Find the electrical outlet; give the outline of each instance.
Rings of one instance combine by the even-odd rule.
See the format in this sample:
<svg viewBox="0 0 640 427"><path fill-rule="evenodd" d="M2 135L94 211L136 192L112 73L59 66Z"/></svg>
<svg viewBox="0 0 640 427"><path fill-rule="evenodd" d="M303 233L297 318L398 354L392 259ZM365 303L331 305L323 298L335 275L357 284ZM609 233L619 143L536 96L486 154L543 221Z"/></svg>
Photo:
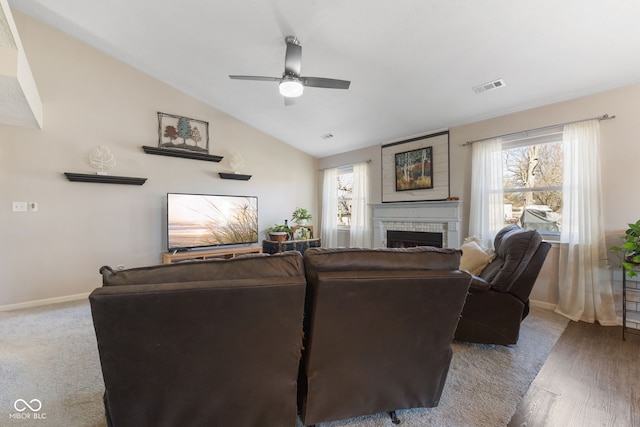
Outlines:
<svg viewBox="0 0 640 427"><path fill-rule="evenodd" d="M28 202L28 211L31 212L38 212L38 203L36 202Z"/></svg>
<svg viewBox="0 0 640 427"><path fill-rule="evenodd" d="M12 211L15 212L27 212L27 202L18 202L14 201L12 207Z"/></svg>

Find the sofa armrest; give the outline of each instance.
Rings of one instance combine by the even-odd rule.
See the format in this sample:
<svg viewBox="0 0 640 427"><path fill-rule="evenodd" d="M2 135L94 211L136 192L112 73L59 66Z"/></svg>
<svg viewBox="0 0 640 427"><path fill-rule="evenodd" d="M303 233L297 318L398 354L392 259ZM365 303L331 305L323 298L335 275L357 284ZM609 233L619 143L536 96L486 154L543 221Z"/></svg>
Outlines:
<svg viewBox="0 0 640 427"><path fill-rule="evenodd" d="M480 277L476 276L472 276L472 279L471 284L469 290L470 293L482 293L487 292L491 290L491 286L487 281Z"/></svg>

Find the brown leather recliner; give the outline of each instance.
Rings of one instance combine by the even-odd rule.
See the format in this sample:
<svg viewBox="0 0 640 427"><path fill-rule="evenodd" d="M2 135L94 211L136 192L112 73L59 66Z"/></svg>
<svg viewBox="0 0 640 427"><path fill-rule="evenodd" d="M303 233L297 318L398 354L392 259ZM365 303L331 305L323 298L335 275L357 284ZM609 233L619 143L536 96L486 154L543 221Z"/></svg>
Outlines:
<svg viewBox="0 0 640 427"><path fill-rule="evenodd" d="M103 287L93 291L89 297L105 386L104 402L109 426L280 426L295 426L297 421L296 388L302 341L302 329L305 287L302 256L295 251L285 254L158 266L118 271L103 266Z"/></svg>
<svg viewBox="0 0 640 427"><path fill-rule="evenodd" d="M494 240L495 259L480 273L479 277L474 276L454 338L459 341L478 343L508 345L517 343L521 322L529 314L529 296L550 248L552 244L542 241L541 235L535 230L527 230L511 224L499 231Z"/></svg>
<svg viewBox="0 0 640 427"><path fill-rule="evenodd" d="M465 299L471 278L470 274L458 270L461 254L460 250L428 248L405 249L360 249L352 248L334 249L314 248L307 250L304 257L306 277L308 282L305 324L305 343L299 383L299 404L302 422L306 425L407 408L437 406L444 386L452 356L451 342Z"/></svg>

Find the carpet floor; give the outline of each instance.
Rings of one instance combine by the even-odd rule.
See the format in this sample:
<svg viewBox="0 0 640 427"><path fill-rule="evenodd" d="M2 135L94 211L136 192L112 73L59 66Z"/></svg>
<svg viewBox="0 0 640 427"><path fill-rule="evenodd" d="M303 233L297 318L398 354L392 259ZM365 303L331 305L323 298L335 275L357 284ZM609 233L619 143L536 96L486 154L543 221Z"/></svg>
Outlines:
<svg viewBox="0 0 640 427"><path fill-rule="evenodd" d="M9 312L0 312L0 426L61 426L106 427L102 398L104 388L88 301L79 301ZM568 322L565 318L545 309L533 307L531 313L523 323L518 345L509 347L460 343L454 342L452 363L440 403L437 408L402 410L397 412L403 427L434 426L458 427L503 426L507 424ZM393 427L386 413L317 425L320 427Z"/></svg>

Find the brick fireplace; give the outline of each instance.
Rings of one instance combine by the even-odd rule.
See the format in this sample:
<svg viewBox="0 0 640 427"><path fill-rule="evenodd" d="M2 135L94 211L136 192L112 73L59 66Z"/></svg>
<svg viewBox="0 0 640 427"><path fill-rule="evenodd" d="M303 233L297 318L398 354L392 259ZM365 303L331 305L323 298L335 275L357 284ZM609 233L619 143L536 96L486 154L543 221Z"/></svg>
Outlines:
<svg viewBox="0 0 640 427"><path fill-rule="evenodd" d="M462 201L439 201L434 202L385 203L372 205L373 221L373 246L376 248L388 246L388 231L400 231L434 234L441 234L442 247L449 248L458 248L460 244L461 210ZM404 245L411 246L410 240Z"/></svg>

